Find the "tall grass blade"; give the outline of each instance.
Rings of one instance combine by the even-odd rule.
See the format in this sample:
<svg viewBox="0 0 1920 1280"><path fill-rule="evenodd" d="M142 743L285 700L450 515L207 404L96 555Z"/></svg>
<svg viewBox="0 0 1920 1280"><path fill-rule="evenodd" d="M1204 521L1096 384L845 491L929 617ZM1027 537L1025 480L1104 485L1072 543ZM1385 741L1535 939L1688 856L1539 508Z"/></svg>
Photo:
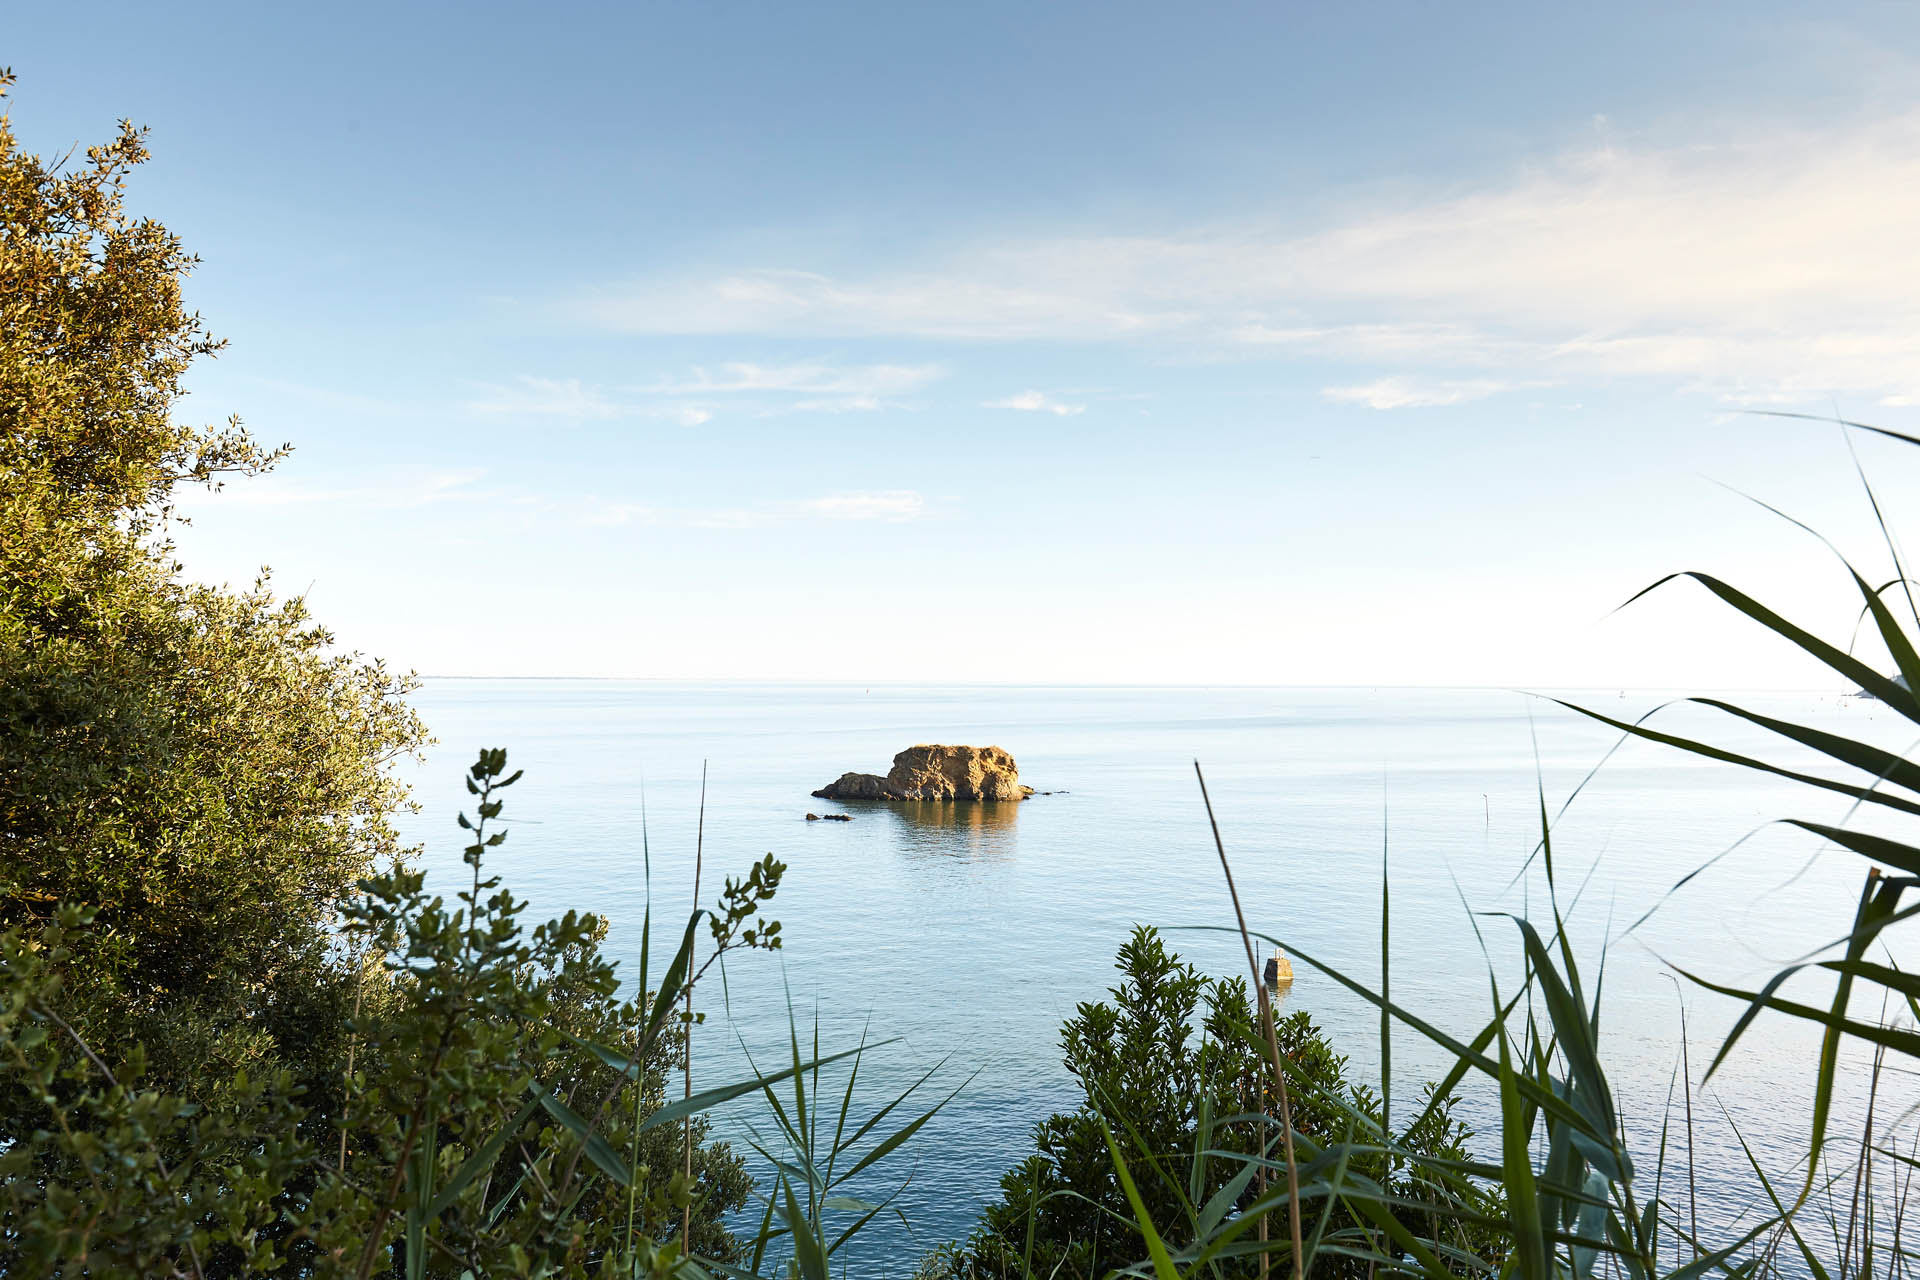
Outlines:
<svg viewBox="0 0 1920 1280"><path fill-rule="evenodd" d="M1712 575L1695 571L1687 571L1665 576L1625 602L1630 604L1669 582L1687 578L1700 583L1721 600L1877 697L1910 719L1920 721L1920 703L1916 703L1914 694L1864 663L1784 618L1756 600Z"/></svg>
<svg viewBox="0 0 1920 1280"><path fill-rule="evenodd" d="M1309 1261L1304 1252L1299 1190L1300 1186L1295 1151L1295 1139L1287 1081L1280 1059L1272 1007L1254 950L1200 764L1195 759L1194 766L1216 848L1226 881L1257 997L1259 1015L1267 1041L1280 1109L1279 1119L1285 1157L1294 1280L1303 1280Z"/></svg>
<svg viewBox="0 0 1920 1280"><path fill-rule="evenodd" d="M466 1159L428 1203L426 1211L429 1217L436 1218L450 1207L479 1174L492 1170L511 1137L540 1106L538 1098L532 1098Z"/></svg>
<svg viewBox="0 0 1920 1280"><path fill-rule="evenodd" d="M604 1173L622 1186L628 1185L633 1179L633 1172L619 1154L593 1126L544 1085L536 1081L528 1087L536 1101L581 1141L588 1159Z"/></svg>
<svg viewBox="0 0 1920 1280"><path fill-rule="evenodd" d="M1381 875L1381 989L1382 1003L1379 1020L1383 1129L1391 1132L1392 1082L1392 1052L1391 1017L1385 1006L1391 1000L1390 917L1391 894L1390 889L1388 815L1383 811Z"/></svg>
<svg viewBox="0 0 1920 1280"><path fill-rule="evenodd" d="M757 1076L731 1084L704 1090L685 1099L667 1105L649 1116L642 1126L643 1131L660 1125L672 1123L752 1092L764 1090L799 1072L813 1070L858 1054L861 1049L852 1049L802 1063L770 1074ZM895 1041L889 1040L868 1048L876 1048Z"/></svg>
<svg viewBox="0 0 1920 1280"><path fill-rule="evenodd" d="M1702 742L1653 730L1641 722L1625 722L1581 706L1555 699L1556 703L1579 714L1613 727L1627 734L1707 758L1845 795L1857 801L1878 805L1920 817L1920 802L1882 792L1876 789L1837 781L1776 766L1761 760L1712 746ZM1807 737L1814 738L1821 736L1808 731Z"/></svg>
<svg viewBox="0 0 1920 1280"><path fill-rule="evenodd" d="M1100 1125L1113 1165L1114 1174L1133 1212L1136 1226L1145 1243L1158 1280L1182 1280L1135 1184L1125 1159L1106 1121L1101 1118Z"/></svg>
<svg viewBox="0 0 1920 1280"><path fill-rule="evenodd" d="M794 1261L802 1280L829 1280L829 1270L825 1249L809 1228L810 1219L801 1210L788 1179L784 1175L780 1179L780 1188L786 1203L785 1215L794 1250Z"/></svg>

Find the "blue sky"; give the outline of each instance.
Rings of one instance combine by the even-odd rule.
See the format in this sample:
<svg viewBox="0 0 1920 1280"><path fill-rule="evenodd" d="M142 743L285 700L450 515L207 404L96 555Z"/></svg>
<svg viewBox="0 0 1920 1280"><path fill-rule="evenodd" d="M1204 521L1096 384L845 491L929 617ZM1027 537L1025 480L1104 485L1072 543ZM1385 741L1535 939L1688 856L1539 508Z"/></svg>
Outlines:
<svg viewBox="0 0 1920 1280"><path fill-rule="evenodd" d="M1743 412L1798 408L1920 429L1920 16L1905 6L1808 6L748 5L717 2L618 6L180 6L164 24L114 5L42 7L8 22L15 129L43 153L104 138L122 115L150 126L155 157L131 195L204 257L190 299L232 346L195 375L184 413L212 422L231 412L297 451L277 474L192 503L181 554L199 577L243 583L264 563L352 645L428 673L1262 684L1807 685L1820 677L1683 590L1609 617L1620 599L1672 568L1719 571L1844 634L1854 612L1824 550L1721 486L1774 500L1869 557L1871 523L1838 434ZM1920 456L1864 443L1862 456L1896 507L1912 494Z"/></svg>

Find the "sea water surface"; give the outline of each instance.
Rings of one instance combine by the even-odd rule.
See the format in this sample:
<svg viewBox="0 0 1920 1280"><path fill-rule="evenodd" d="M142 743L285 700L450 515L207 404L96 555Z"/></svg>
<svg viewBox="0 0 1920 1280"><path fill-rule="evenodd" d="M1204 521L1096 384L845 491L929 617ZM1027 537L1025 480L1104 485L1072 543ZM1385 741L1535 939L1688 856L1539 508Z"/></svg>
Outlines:
<svg viewBox="0 0 1920 1280"><path fill-rule="evenodd" d="M785 1061L790 1012L828 1051L886 1039L863 1063L856 1116L939 1064L924 1105L960 1091L865 1190L907 1185L895 1201L909 1225L883 1217L849 1255L851 1276L903 1274L926 1247L966 1233L1003 1173L1029 1151L1032 1125L1079 1099L1058 1053L1060 1023L1114 984L1113 954L1135 924L1151 924L1208 974L1246 973L1228 898L1193 769L1202 764L1250 924L1297 952L1285 1009L1307 1009L1351 1059L1355 1078L1379 1085L1379 1015L1298 957L1309 954L1371 984L1381 979L1382 858L1390 870L1392 996L1451 1032L1471 1035L1488 1017L1491 978L1516 972L1517 933L1501 911L1550 921L1540 830L1549 817L1558 895L1592 990L1604 969L1603 1040L1635 1145L1650 1168L1680 1056L1683 999L1696 1087L1739 1007L1674 975L1681 969L1750 988L1848 927L1866 865L1772 820L1848 820L1848 801L1639 741L1617 746L1622 735L1543 696L1492 690L815 686L547 680L428 680L413 701L439 741L411 777L421 808L403 827L448 896L464 881L455 813L469 802L459 778L479 747L504 746L526 777L506 795L510 838L489 864L541 919L574 907L610 918L609 954L634 958L650 893L659 949L675 940L690 905L704 772L704 899L769 851L790 867L774 907L785 949L743 956L699 998L709 1017L694 1043L698 1087L740 1077L749 1049L764 1066ZM1763 1203L1729 1126L1737 1123L1768 1170L1789 1180L1804 1142L1814 1039L1803 1025L1765 1018L1694 1099L1701 1223L1724 1230ZM852 806L808 795L846 770L884 772L896 750L925 741L1004 746L1040 795L1022 804ZM1829 694L1749 694L1742 704L1910 750L1901 719L1877 703ZM1675 706L1655 723L1794 765L1807 763L1748 725L1697 707ZM1392 1042L1394 1095L1410 1099L1445 1059L1402 1027ZM1614 718L1633 719L1675 696L1590 690L1563 696ZM721 1127L737 1140L772 1129L751 1101L728 1108ZM1843 1080L1840 1125L1863 1110L1868 1070L1854 1059ZM1470 1089L1465 1114L1484 1126L1494 1114L1484 1090ZM807 812L851 812L851 822L807 822Z"/></svg>

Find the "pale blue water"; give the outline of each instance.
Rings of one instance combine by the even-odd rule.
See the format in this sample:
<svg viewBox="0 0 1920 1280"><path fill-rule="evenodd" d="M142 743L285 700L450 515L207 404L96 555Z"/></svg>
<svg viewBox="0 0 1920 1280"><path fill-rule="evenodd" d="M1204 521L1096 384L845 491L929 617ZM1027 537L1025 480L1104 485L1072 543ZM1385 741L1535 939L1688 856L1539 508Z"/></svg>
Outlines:
<svg viewBox="0 0 1920 1280"><path fill-rule="evenodd" d="M874 1038L898 1038L862 1067L869 1103L945 1058L935 1083L972 1082L891 1166L912 1231L877 1226L848 1274L896 1275L926 1246L964 1233L1039 1119L1076 1101L1056 1047L1060 1022L1112 984L1112 955L1135 921L1166 927L1230 924L1230 909L1192 771L1202 761L1251 923L1370 982L1378 978L1382 823L1392 863L1394 995L1452 1031L1472 1032L1489 1007L1487 968L1464 908L1544 913L1540 874L1512 883L1539 835L1539 785L1554 813L1618 735L1539 699L1486 690L1377 690L841 687L629 682L431 680L414 700L440 742L414 781L424 810L405 823L450 894L457 878L460 774L479 746L505 746L527 776L508 796L511 837L492 866L539 911L592 910L612 919L611 953L634 956L647 892L641 853L642 793L650 823L655 917L686 913L703 761L707 762L706 895L768 851L791 867L777 904L786 950L749 956L729 970L730 1018L711 988L696 1049L702 1087L740 1073L739 1039L772 1062L785 1052L788 991L807 1025L818 1010L824 1048L851 1047L869 1020ZM1865 864L1766 822L1785 815L1839 820L1846 803L1640 743L1616 753L1554 830L1560 880L1584 957L1658 901L1681 875L1753 835L1609 953L1603 1019L1617 1087L1650 1160L1679 1044L1676 989L1665 962L1749 986L1847 925ZM1758 1202L1718 1112L1723 1105L1777 1173L1801 1146L1811 1038L1795 1024L1765 1021L1696 1103L1704 1220L1729 1222ZM807 794L848 769L884 771L895 751L917 742L997 744L1015 754L1025 782L1058 792L1017 806L953 807L935 822L897 808L837 806ZM1289 1006L1310 1009L1369 1081L1378 1071L1378 1015L1299 962ZM1750 695L1745 703L1909 748L1902 721L1874 704L1828 696ZM1735 1011L1720 997L1688 989L1696 1080ZM1193 931L1171 935L1180 950L1212 974L1245 972L1237 937ZM1439 1059L1403 1030L1394 1039L1396 1093L1408 1098ZM1712 729L1721 743L1758 748L1765 736L1689 708L1664 723L1672 731ZM1641 713L1660 698L1593 691L1571 696L1616 717ZM1505 972L1515 951L1510 923L1482 917L1479 924ZM1844 1118L1856 1114L1866 1072L1850 1070ZM856 811L850 823L805 822L807 811Z"/></svg>

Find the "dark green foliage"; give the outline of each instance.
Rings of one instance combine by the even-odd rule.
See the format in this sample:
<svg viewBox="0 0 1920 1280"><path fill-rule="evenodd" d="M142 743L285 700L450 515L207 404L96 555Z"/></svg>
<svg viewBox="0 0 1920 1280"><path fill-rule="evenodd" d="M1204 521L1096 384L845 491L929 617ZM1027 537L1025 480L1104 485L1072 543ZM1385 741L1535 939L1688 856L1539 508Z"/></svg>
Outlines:
<svg viewBox="0 0 1920 1280"><path fill-rule="evenodd" d="M219 347L181 303L182 279L195 261L160 225L128 216L121 203L126 175L147 157L141 133L130 128L64 170L23 152L0 115L0 928L36 929L61 901L89 907L93 925L68 941L77 958L64 998L77 1026L106 1054L143 1043L149 1080L206 1103L243 1065L257 1078L286 1066L310 1090L336 1079L350 1001L325 936L352 885L397 852L389 815L404 796L385 766L423 741L421 726L401 700L410 683L376 663L337 653L298 601L276 602L263 583L238 594L182 582L164 536L175 485L265 469L280 455L258 450L237 424L201 431L176 422L181 378L191 360ZM0 1104L0 1142L12 1137L11 1109Z"/></svg>
<svg viewBox="0 0 1920 1280"><path fill-rule="evenodd" d="M1241 979L1208 979L1169 950L1154 929L1139 926L1120 950L1115 966L1124 976L1107 1002L1083 1003L1061 1032L1065 1063L1086 1094L1080 1109L1048 1117L1035 1128L1035 1152L1001 1179L1001 1199L985 1211L980 1230L946 1263L956 1275L1096 1277L1138 1261L1148 1253L1135 1214L1116 1176L1108 1135L1119 1143L1143 1206L1163 1240L1184 1244L1195 1209L1226 1193L1222 1208L1246 1209L1258 1195L1259 1177L1249 1158L1276 1159L1277 1125L1263 1116L1270 1073L1247 984ZM1377 1096L1348 1081L1345 1058L1334 1051L1304 1011L1281 1020L1277 1030L1300 1140L1324 1148L1349 1140L1357 1116L1381 1124ZM1469 1133L1451 1116L1452 1099L1443 1097L1401 1142L1423 1156L1463 1160ZM1377 1149L1353 1154L1351 1173L1372 1178L1412 1205L1428 1197L1406 1160L1388 1161ZM1365 1274L1366 1264L1326 1252L1315 1263L1315 1275ZM1256 1275L1257 1258L1225 1261L1219 1275ZM1355 1224L1342 1209L1327 1226L1335 1235ZM1274 1236L1286 1234L1285 1213L1269 1213Z"/></svg>
<svg viewBox="0 0 1920 1280"><path fill-rule="evenodd" d="M92 919L80 908L60 907L51 921L32 932L0 933L0 1063L17 1108L25 1101L29 1123L0 1157L0 1273L27 1276L93 1275L130 1276L272 1272L283 1260L276 1239L284 1191L316 1155L303 1136L290 1072L263 1078L238 1071L214 1109L140 1087L143 1056L136 1046L123 1054L117 1071L98 1058L58 1012L64 996L61 974L72 958L70 945L87 937Z"/></svg>
<svg viewBox="0 0 1920 1280"><path fill-rule="evenodd" d="M421 873L400 869L372 878L346 912L352 974L380 994L347 1024L343 1116L314 1112L288 1070L263 1079L238 1069L212 1106L145 1086L141 1048L123 1045L110 1063L63 1012L76 943L98 927L83 910L61 906L52 924L0 934L0 1062L20 1134L0 1156L0 1273L58 1276L241 1275L595 1275L612 1266L629 1275L682 1257L681 1209L696 1205L694 1253L723 1261L740 1252L721 1219L748 1203L745 1165L724 1146L707 1144L705 1118L668 1102L666 1085L684 1033L674 1002L700 976L684 943L649 1001L620 1001L614 967L599 952L604 922L575 914L525 930L519 903L483 872L482 855L505 837L488 823L500 814L504 752L485 752L471 773L481 812L468 853L473 882L452 906L426 892ZM731 894L706 967L730 950L770 945L764 923L749 944L739 926L770 898L784 868L767 858ZM682 1115L693 1114L693 1178L681 1173Z"/></svg>
<svg viewBox="0 0 1920 1280"><path fill-rule="evenodd" d="M166 538L176 486L266 470L285 452L259 450L236 422L204 430L179 423L182 375L220 345L182 304L182 281L196 261L164 227L126 213L124 182L148 154L132 126L76 163L47 164L22 150L0 114L0 931L6 1017L0 1061L0 1271L9 1275L358 1274L388 1269L397 1239L408 1270L470 1256L497 1272L537 1263L577 1274L633 1222L635 1239L659 1237L694 1202L693 1248L722 1256L733 1247L719 1221L748 1194L743 1165L723 1148L704 1148L705 1125L659 1122L683 1027L615 997L598 921L574 916L525 934L516 903L480 877L479 858L502 834L475 841L473 889L449 910L402 866L390 817L405 795L387 766L425 740L403 698L411 680L335 648L298 602L186 583ZM711 929L712 951L778 944L778 925L754 919L780 875L770 858L729 889ZM428 1210L458 1152L501 1131L508 1136L457 1196ZM624 1140L622 1160L658 1170L626 1190L578 1153ZM484 822L498 814L504 753L486 753L472 773ZM691 920L680 966L657 978L677 994L694 982ZM686 1133L696 1145L693 1180L670 1177ZM541 1089L531 1119L502 1128Z"/></svg>
<svg viewBox="0 0 1920 1280"><path fill-rule="evenodd" d="M618 1000L614 967L599 952L605 922L571 913L525 933L519 919L523 906L482 871L482 858L506 833L488 826L501 812L505 752L487 752L469 775L480 802L467 855L473 882L451 907L426 892L420 874L404 870L369 882L367 897L348 912L350 940L380 960L393 979L392 1004L365 1024L349 1089L346 1175L328 1179L306 1226L317 1255L350 1273L400 1231L408 1267L470 1269L476 1274L583 1274L628 1245L628 1225L652 1241L676 1233L682 1205L701 1202L694 1251L726 1259L736 1251L719 1218L745 1205L749 1186L743 1166L724 1146L705 1147L706 1121L696 1119L694 1181L680 1174L681 1126L659 1121L684 1029L675 1018L652 1018L647 1002ZM779 864L768 861L752 877L764 887L747 904L757 910L778 882ZM730 928L716 934L716 954L741 944ZM378 1208L369 1206L355 1188L374 1191ZM594 1051L595 1045L615 1047L614 1062ZM676 986L692 980L683 966Z"/></svg>

